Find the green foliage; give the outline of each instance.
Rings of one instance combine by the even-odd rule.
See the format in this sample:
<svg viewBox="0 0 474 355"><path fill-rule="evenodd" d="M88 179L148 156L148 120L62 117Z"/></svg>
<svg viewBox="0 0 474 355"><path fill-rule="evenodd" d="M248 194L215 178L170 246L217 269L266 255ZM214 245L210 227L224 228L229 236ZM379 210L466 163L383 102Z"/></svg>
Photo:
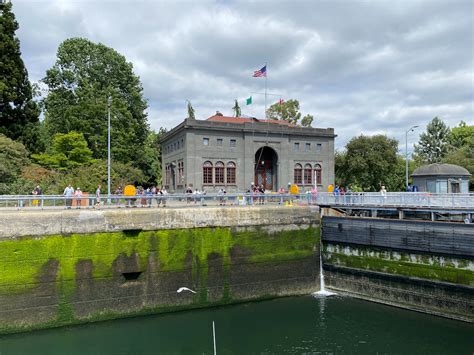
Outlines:
<svg viewBox="0 0 474 355"><path fill-rule="evenodd" d="M3 134L15 140L19 140L27 146L30 151L36 152L40 147L38 143L39 110L36 104L32 99L32 88L29 81L27 71L21 58L20 43L15 34L19 27L12 10L12 6L11 2L1 2L0 5L0 134Z"/></svg>
<svg viewBox="0 0 474 355"><path fill-rule="evenodd" d="M267 113L267 118L275 120L283 120L287 121L292 124L298 124L302 115L299 111L300 107L299 104L299 100L291 99L282 103L278 102L273 104L268 108ZM310 126L313 120L313 116L307 114L300 123L304 126Z"/></svg>
<svg viewBox="0 0 474 355"><path fill-rule="evenodd" d="M458 165L464 167L472 174L470 178L470 191L474 190L474 125L468 125L463 121L461 121L458 127L452 127L450 137L451 149L443 159L443 162Z"/></svg>
<svg viewBox="0 0 474 355"><path fill-rule="evenodd" d="M301 121L301 125L304 127L311 127L313 120L314 119L312 115L308 114L304 116Z"/></svg>
<svg viewBox="0 0 474 355"><path fill-rule="evenodd" d="M87 143L82 133L78 133L73 131L66 134L59 133L54 136L50 152L50 154L33 154L32 157L35 160L41 165L49 168L61 170L69 170L72 168L90 163L92 160L92 151L87 147Z"/></svg>
<svg viewBox="0 0 474 355"><path fill-rule="evenodd" d="M75 131L83 133L94 158L103 159L107 157L107 97L112 96L111 115L111 153L113 159L123 162L133 161L137 151L142 151L148 132L148 125L145 110L147 105L143 95L143 89L139 79L133 72L132 64L127 62L125 58L113 49L101 44L97 44L82 38L72 38L64 41L58 48L56 64L47 71L44 81L49 86L49 93L44 102L45 114L45 128L51 138L55 133L67 133L71 131Z"/></svg>
<svg viewBox="0 0 474 355"><path fill-rule="evenodd" d="M427 125L426 133L422 133L420 136L419 144L415 146L415 152L419 160L420 160L426 163L439 163L447 154L450 148L450 130L440 118L436 117Z"/></svg>
<svg viewBox="0 0 474 355"><path fill-rule="evenodd" d="M14 141L2 134L0 134L0 194L11 194L16 193L11 191L9 184L14 183L19 176L22 168L29 164L28 153L23 144Z"/></svg>
<svg viewBox="0 0 474 355"><path fill-rule="evenodd" d="M232 108L234 112L234 117L240 117L241 115L241 109L238 103L237 99L235 99L235 103L233 108Z"/></svg>
<svg viewBox="0 0 474 355"><path fill-rule="evenodd" d="M458 127L453 127L451 130L450 139L450 143L453 148L457 148L468 147L474 148L474 125L468 125L463 121L461 121Z"/></svg>
<svg viewBox="0 0 474 355"><path fill-rule="evenodd" d="M355 185L366 191L378 191L383 184L389 190L399 190L402 177L401 172L401 160L397 157L398 143L395 139L390 139L383 135L376 135L371 137L363 135L353 138L347 143L345 152L336 154L336 179L342 186Z"/></svg>
<svg viewBox="0 0 474 355"><path fill-rule="evenodd" d="M299 101L297 100L291 99L282 103L279 102L271 105L267 111L267 115L269 119L278 120L285 120L293 124L297 124L301 117L301 113L299 111Z"/></svg>
<svg viewBox="0 0 474 355"><path fill-rule="evenodd" d="M162 176L161 171L161 152L160 137L164 134L165 130L161 128L158 133L151 131L148 135L144 145L143 152L137 157L136 164L142 171L144 174L144 180L139 181L146 184L156 185L160 185Z"/></svg>
<svg viewBox="0 0 474 355"><path fill-rule="evenodd" d="M190 101L188 101L187 108L188 114L188 118L193 119L195 119L195 111Z"/></svg>

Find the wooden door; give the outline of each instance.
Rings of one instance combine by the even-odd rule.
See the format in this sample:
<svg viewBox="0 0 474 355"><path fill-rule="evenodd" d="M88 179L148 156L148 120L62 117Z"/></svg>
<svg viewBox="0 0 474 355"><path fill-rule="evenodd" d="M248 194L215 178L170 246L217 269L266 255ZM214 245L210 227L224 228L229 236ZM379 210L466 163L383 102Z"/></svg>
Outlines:
<svg viewBox="0 0 474 355"><path fill-rule="evenodd" d="M258 186L263 185L266 190L272 190L273 188L273 166L272 161L268 160L269 161L264 161L264 164L260 163L257 168L255 178L256 182L255 182Z"/></svg>

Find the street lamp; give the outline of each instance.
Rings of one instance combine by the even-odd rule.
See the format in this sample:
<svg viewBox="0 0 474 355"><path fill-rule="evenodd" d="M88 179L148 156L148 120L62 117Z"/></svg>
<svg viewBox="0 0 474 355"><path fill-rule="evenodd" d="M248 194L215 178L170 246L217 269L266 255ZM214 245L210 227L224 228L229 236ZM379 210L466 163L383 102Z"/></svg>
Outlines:
<svg viewBox="0 0 474 355"><path fill-rule="evenodd" d="M110 122L110 111L112 102L112 98L110 95L107 102L108 104L108 143L107 141L108 150L107 169L108 167L107 176L107 183L108 199L108 203L110 206L111 183L110 172L111 166L111 162L110 141L110 129L111 131Z"/></svg>
<svg viewBox="0 0 474 355"><path fill-rule="evenodd" d="M413 132L415 129L416 128L420 126L416 125L415 125L406 130L405 138L406 144L405 146L406 150L406 187L406 191L408 191L408 134L409 132Z"/></svg>

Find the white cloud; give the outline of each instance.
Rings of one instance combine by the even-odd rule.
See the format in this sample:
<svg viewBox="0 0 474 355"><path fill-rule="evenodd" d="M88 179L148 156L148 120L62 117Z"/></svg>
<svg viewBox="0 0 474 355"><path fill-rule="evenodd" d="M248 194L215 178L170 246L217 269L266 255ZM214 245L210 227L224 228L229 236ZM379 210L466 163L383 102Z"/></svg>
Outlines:
<svg viewBox="0 0 474 355"><path fill-rule="evenodd" d="M435 116L442 117L450 127L460 122L474 120L473 73L473 3L468 0L442 1L279 1L275 2L213 1L65 1L15 0L14 11L20 24L19 34L24 59L32 81L38 81L53 64L57 47L66 38L78 36L106 44L124 55L133 65L143 84L145 97L149 100L149 118L151 127L157 129L162 126L170 128L182 121L186 115L186 100L191 100L199 118L206 118L218 110L229 115L235 98L239 99L244 113L261 117L264 110L263 96L254 94L254 106L245 106L243 100L254 92L263 91L264 80L252 78L252 73L268 61L268 91L300 100L302 112L315 115L315 124L322 127L334 127L338 136L336 147L342 147L353 135L383 133L400 140L403 146L405 129L414 124L420 125L420 131ZM269 104L277 100L269 96Z"/></svg>

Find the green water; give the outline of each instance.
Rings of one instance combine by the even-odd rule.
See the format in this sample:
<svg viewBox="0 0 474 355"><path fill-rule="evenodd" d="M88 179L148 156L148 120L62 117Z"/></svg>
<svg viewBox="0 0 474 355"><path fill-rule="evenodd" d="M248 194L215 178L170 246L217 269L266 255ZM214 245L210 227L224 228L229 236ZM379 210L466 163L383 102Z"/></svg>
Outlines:
<svg viewBox="0 0 474 355"><path fill-rule="evenodd" d="M119 320L79 326L0 337L0 354L213 354L212 333L212 320L216 325L217 354L337 354L348 353L371 354L470 354L474 353L474 325L445 319L344 297L316 298L305 296L194 311Z"/></svg>

